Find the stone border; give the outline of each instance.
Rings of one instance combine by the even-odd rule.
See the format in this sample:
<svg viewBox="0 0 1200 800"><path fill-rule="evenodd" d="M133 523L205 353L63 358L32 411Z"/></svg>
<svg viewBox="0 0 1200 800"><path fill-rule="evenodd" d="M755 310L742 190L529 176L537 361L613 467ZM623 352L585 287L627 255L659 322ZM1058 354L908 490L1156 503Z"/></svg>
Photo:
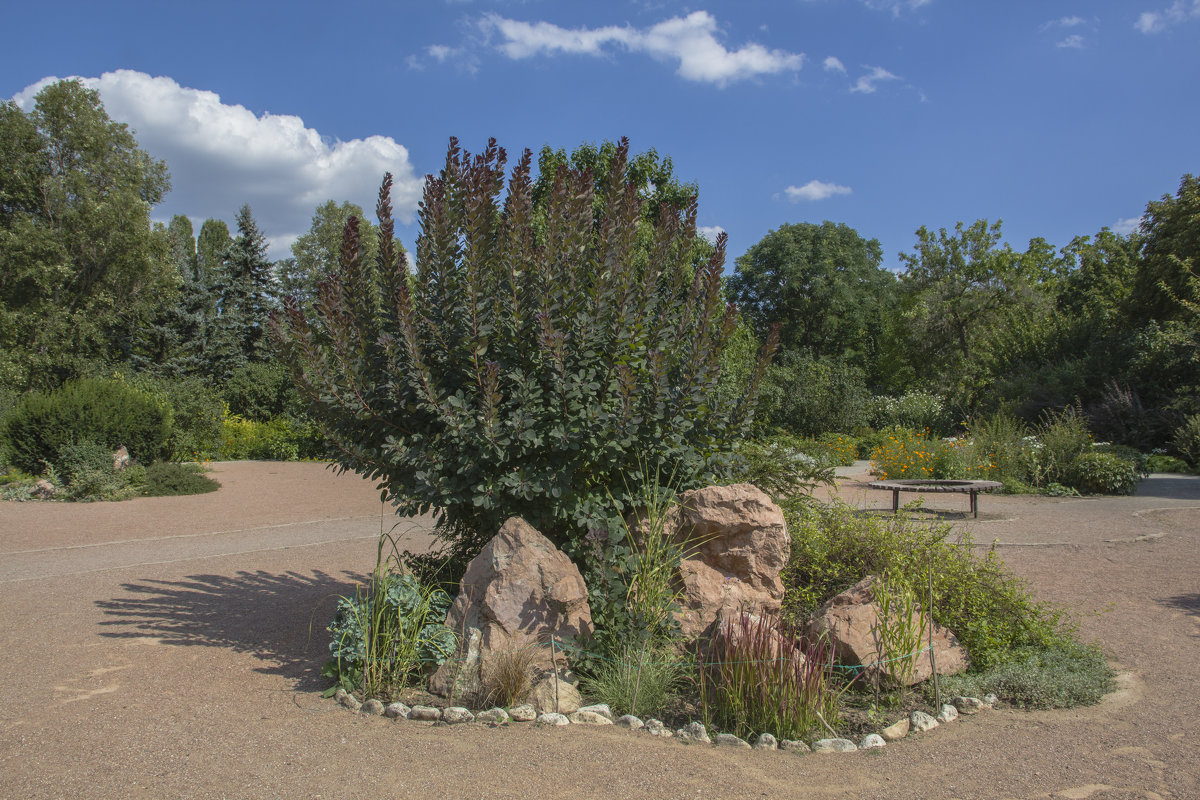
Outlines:
<svg viewBox="0 0 1200 800"><path fill-rule="evenodd" d="M524 704L507 710L498 707L475 713L464 707L409 706L398 702L385 705L376 698L361 702L342 688L333 695L336 703L350 711L369 716L383 716L397 721L409 720L451 725L475 723L493 727L505 726L511 723L534 723L541 727L577 726L613 726L642 731L652 736L676 740L684 744L705 744L716 747L804 753L838 753L881 748L890 743L954 722L961 716L969 716L994 708L998 701L995 695L989 694L982 699L958 695L942 706L936 718L922 711L916 711L879 732L865 735L859 743L843 738L821 738L808 743L798 740L778 740L770 733L760 734L752 744L732 734L720 733L711 738L702 722L694 721L673 732L657 719L642 720L632 714L615 718L607 703L585 706L568 715L550 712L539 714L532 705Z"/></svg>

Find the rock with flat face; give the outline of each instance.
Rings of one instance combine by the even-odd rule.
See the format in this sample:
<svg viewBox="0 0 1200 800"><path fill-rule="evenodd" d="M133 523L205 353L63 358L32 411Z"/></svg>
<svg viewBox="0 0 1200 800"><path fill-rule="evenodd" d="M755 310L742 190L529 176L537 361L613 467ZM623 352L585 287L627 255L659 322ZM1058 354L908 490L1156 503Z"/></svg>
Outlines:
<svg viewBox="0 0 1200 800"><path fill-rule="evenodd" d="M835 649L835 656L841 664L855 666L865 665L868 671L896 680L895 672L885 663L877 667L873 666L901 654L881 653L876 629L880 618L880 609L874 598L881 585L875 576L869 576L833 598L820 608L807 629L807 634L815 639L827 635ZM938 675L953 675L964 671L970 666L966 651L951 631L933 622L933 645ZM927 648L917 655L913 671L905 684L913 685L929 678L933 673L932 660ZM921 636L920 647L928 648L928 627ZM918 621L914 612L913 625Z"/></svg>
<svg viewBox="0 0 1200 800"><path fill-rule="evenodd" d="M545 677L535 684L530 694L531 701L541 712L549 712L567 714L573 713L581 708L583 704L582 697L575 686L551 674Z"/></svg>
<svg viewBox="0 0 1200 800"><path fill-rule="evenodd" d="M533 646L546 650L545 658L539 653L533 660L539 666L550 663L550 639L575 639L592 633L592 622L586 587L578 568L544 536L519 517L512 517L470 563L460 583L459 594L444 623L461 638L459 653L437 670L430 680L430 690L441 695L471 696L477 692L497 653ZM473 636L476 652L471 652Z"/></svg>
<svg viewBox="0 0 1200 800"><path fill-rule="evenodd" d="M764 492L748 483L729 486L714 486L683 493L680 497L676 537L683 547L686 556L679 569L683 592L680 628L685 637L698 637L711 628L722 612L746 611L751 614L775 613L779 610L784 591L780 573L787 562L790 551L790 541L782 512Z"/></svg>

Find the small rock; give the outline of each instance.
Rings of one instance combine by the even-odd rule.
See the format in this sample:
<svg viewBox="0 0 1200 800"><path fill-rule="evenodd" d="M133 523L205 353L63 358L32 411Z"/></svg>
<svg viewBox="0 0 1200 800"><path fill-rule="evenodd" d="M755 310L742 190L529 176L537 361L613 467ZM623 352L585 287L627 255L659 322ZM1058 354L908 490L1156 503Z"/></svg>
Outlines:
<svg viewBox="0 0 1200 800"><path fill-rule="evenodd" d="M619 726L635 730L645 727L641 719L635 716L627 714L617 719L615 724Z"/></svg>
<svg viewBox="0 0 1200 800"><path fill-rule="evenodd" d="M863 750L885 747L886 743L882 736L873 733L865 736L858 745L858 749Z"/></svg>
<svg viewBox="0 0 1200 800"><path fill-rule="evenodd" d="M360 709L361 713L368 715L382 715L384 711L384 706L382 702L377 699L371 698L366 701L362 704Z"/></svg>
<svg viewBox="0 0 1200 800"><path fill-rule="evenodd" d="M409 715L409 720L422 721L439 721L442 717L442 711L434 707L418 705L411 708Z"/></svg>
<svg viewBox="0 0 1200 800"><path fill-rule="evenodd" d="M774 735L767 733L762 733L756 739L753 746L755 750L778 750L779 744Z"/></svg>
<svg viewBox="0 0 1200 800"><path fill-rule="evenodd" d="M386 707L383 712L384 716L393 719L407 719L411 710L407 705L399 702L393 702Z"/></svg>
<svg viewBox="0 0 1200 800"><path fill-rule="evenodd" d="M552 674L536 683L531 691L530 696L537 708L544 712L567 714L573 713L583 706L582 698L577 688L568 682Z"/></svg>
<svg viewBox="0 0 1200 800"><path fill-rule="evenodd" d="M340 702L346 709L357 712L361 709L362 705L352 694L347 693Z"/></svg>
<svg viewBox="0 0 1200 800"><path fill-rule="evenodd" d="M113 471L122 471L128 468L131 463L131 457L126 447L122 444L112 455Z"/></svg>
<svg viewBox="0 0 1200 800"><path fill-rule="evenodd" d="M697 721L693 721L684 727L675 732L675 737L686 743L699 742L697 743L711 744L712 742L703 724Z"/></svg>
<svg viewBox="0 0 1200 800"><path fill-rule="evenodd" d="M972 697L958 697L954 697L951 701L961 715L971 715L979 713L982 709L984 704L980 699Z"/></svg>
<svg viewBox="0 0 1200 800"><path fill-rule="evenodd" d="M800 754L810 753L811 749L807 743L799 740L794 740L784 739L779 742L779 748L784 751Z"/></svg>
<svg viewBox="0 0 1200 800"><path fill-rule="evenodd" d="M883 730L880 735L887 742L899 741L909 734L911 726L911 722L909 718L904 718Z"/></svg>
<svg viewBox="0 0 1200 800"><path fill-rule="evenodd" d="M714 742L717 747L729 747L745 749L751 749L750 744L735 735L727 733L720 733L716 735Z"/></svg>
<svg viewBox="0 0 1200 800"><path fill-rule="evenodd" d="M590 712L595 713L607 718L611 722L615 720L615 717L608 704L596 704L580 707L577 711L584 712Z"/></svg>
<svg viewBox="0 0 1200 800"><path fill-rule="evenodd" d="M467 709L463 707L447 707L442 713L442 721L448 724L459 724L473 722L475 718L473 714Z"/></svg>
<svg viewBox="0 0 1200 800"><path fill-rule="evenodd" d="M496 707L479 713L475 717L475 721L478 722L493 725L503 725L508 723L510 718L508 712L501 708Z"/></svg>
<svg viewBox="0 0 1200 800"><path fill-rule="evenodd" d="M940 712L936 718L939 723L947 723L952 722L958 719L959 713L955 706L948 704L943 704Z"/></svg>
<svg viewBox="0 0 1200 800"><path fill-rule="evenodd" d="M671 736L672 734L660 720L656 719L648 719L644 725L644 729L650 734L654 736Z"/></svg>
<svg viewBox="0 0 1200 800"><path fill-rule="evenodd" d="M508 713L511 720L515 722L531 722L537 719L537 711L531 704L524 704L511 708Z"/></svg>
<svg viewBox="0 0 1200 800"><path fill-rule="evenodd" d="M37 499L49 499L53 497L57 491L55 486L47 480L41 479L36 482L31 492L31 496Z"/></svg>
<svg viewBox="0 0 1200 800"><path fill-rule="evenodd" d="M597 712L581 709L568 716L570 723L584 725L613 725L613 720Z"/></svg>
<svg viewBox="0 0 1200 800"><path fill-rule="evenodd" d="M827 738L815 741L812 746L812 752L819 753L851 752L857 750L857 746L850 740L839 738Z"/></svg>
<svg viewBox="0 0 1200 800"><path fill-rule="evenodd" d="M983 705L989 708L994 708L999 701L998 697L995 694L989 693L982 698Z"/></svg>
<svg viewBox="0 0 1200 800"><path fill-rule="evenodd" d="M570 721L565 715L553 712L541 714L537 719L537 724L548 726L562 726L569 725Z"/></svg>
<svg viewBox="0 0 1200 800"><path fill-rule="evenodd" d="M938 721L928 714L919 710L913 711L910 717L911 726L911 730L923 732L933 729L939 725Z"/></svg>
<svg viewBox="0 0 1200 800"><path fill-rule="evenodd" d="M348 694L344 688L338 688L334 694L333 698L337 704L342 704L344 699Z"/></svg>

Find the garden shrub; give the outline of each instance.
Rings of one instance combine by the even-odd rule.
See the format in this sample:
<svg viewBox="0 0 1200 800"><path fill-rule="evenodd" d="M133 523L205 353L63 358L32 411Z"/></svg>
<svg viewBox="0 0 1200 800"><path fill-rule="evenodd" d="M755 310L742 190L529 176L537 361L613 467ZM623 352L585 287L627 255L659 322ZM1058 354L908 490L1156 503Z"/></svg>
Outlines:
<svg viewBox="0 0 1200 800"><path fill-rule="evenodd" d="M902 516L865 514L839 501L831 504L812 504L793 500L782 504L792 541L791 556L783 574L785 589L784 610L794 620L804 620L824 602L869 575L886 576L895 585L909 587L919 599L927 596L929 569L933 578L933 615L936 622L951 629L964 644L975 666L983 669L1001 659L1006 652L1021 646L1043 647L1060 636L1059 611L1034 600L1026 583L1011 573L993 551L977 557L967 532L952 541L950 525L928 524Z"/></svg>
<svg viewBox="0 0 1200 800"><path fill-rule="evenodd" d="M1173 432L1172 445L1177 454L1195 469L1200 469L1200 413L1189 417Z"/></svg>
<svg viewBox="0 0 1200 800"><path fill-rule="evenodd" d="M830 485L834 484L834 473L831 467L803 450L803 441L785 436L777 436L767 440L742 442L736 451L736 458L730 474L730 481L750 483L777 499L797 495L809 495L816 486L821 484Z"/></svg>
<svg viewBox="0 0 1200 800"><path fill-rule="evenodd" d="M1093 451L1080 454L1070 464L1067 471L1068 485L1080 492L1086 494L1129 495L1135 492L1140 479L1140 474L1135 464L1111 453Z"/></svg>
<svg viewBox="0 0 1200 800"><path fill-rule="evenodd" d="M149 496L167 496L200 494L214 491L221 486L218 482L202 474L202 469L197 465L189 465L167 462L156 462L145 468L145 479L142 494Z"/></svg>
<svg viewBox="0 0 1200 800"><path fill-rule="evenodd" d="M63 481L67 499L76 500L115 500L128 498L138 491L145 477L145 468L130 466L123 470L114 469L112 448L93 442L65 443L59 450L53 462L57 473Z"/></svg>
<svg viewBox="0 0 1200 800"><path fill-rule="evenodd" d="M169 406L158 398L118 380L82 379L65 385L51 393L33 393L22 398L4 422L4 433L10 461L22 470L34 474L42 473L45 463L53 463L63 445L87 441L107 448L110 454L123 444L134 459L146 462L170 456L173 415Z"/></svg>
<svg viewBox="0 0 1200 800"><path fill-rule="evenodd" d="M853 437L834 433L827 433L818 438L818 443L823 450L830 465L835 466L851 466L857 458L857 442Z"/></svg>
<svg viewBox="0 0 1200 800"><path fill-rule="evenodd" d="M1159 453L1148 455L1145 462L1145 471L1148 473L1172 473L1185 474L1190 471L1189 465L1184 461L1176 457Z"/></svg>
<svg viewBox="0 0 1200 800"><path fill-rule="evenodd" d="M679 692L681 685L689 674L688 666L676 651L666 647L650 645L621 647L610 657L599 663L591 674L584 676L582 686L588 697L596 702L608 704L616 715L631 714L647 717L661 716L665 713Z"/></svg>
<svg viewBox="0 0 1200 800"><path fill-rule="evenodd" d="M1067 708L1098 703L1106 693L1112 690L1114 673L1097 648L1062 638L1045 648L1019 648L986 669L940 679L942 694L980 697L992 692L1002 701L1016 706L1031 709Z"/></svg>
<svg viewBox="0 0 1200 800"><path fill-rule="evenodd" d="M339 269L323 281L311 320L292 299L273 323L276 341L342 467L375 478L402 515L439 510L439 535L460 553L475 554L509 516L520 515L557 544L579 544L587 532L637 503L641 459L688 488L708 482L724 468L733 445L751 420L758 386L778 340L773 334L738 398L720 393L722 352L737 324L737 310L724 304L721 286L725 236L713 248L697 236L695 199L683 210L663 204L654 222L643 221L642 197L627 175L628 142L622 141L602 174L561 165L543 184L545 191L535 206L529 150L519 159L504 193L506 155L492 140L478 157L463 152L452 139L443 171L425 182L414 275L394 248L388 175L379 195L380 248L374 263L363 263L356 218L347 222Z"/></svg>
<svg viewBox="0 0 1200 800"><path fill-rule="evenodd" d="M126 378L131 384L144 391L160 398L173 410L173 421L170 443L170 459L177 461L197 461L211 459L218 455L223 435L222 426L225 410L221 397L210 381L196 376L154 378L144 373L138 373Z"/></svg>
<svg viewBox="0 0 1200 800"><path fill-rule="evenodd" d="M912 430L895 429L871 454L871 471L881 479L938 479L950 477L949 473L955 464L954 459L949 455L945 444L937 440L932 440Z"/></svg>
<svg viewBox="0 0 1200 800"><path fill-rule="evenodd" d="M785 353L768 371L759 404L756 432L780 431L799 436L815 436L832 431L849 431L865 423L869 396L862 371L848 364L789 353Z"/></svg>
<svg viewBox="0 0 1200 800"><path fill-rule="evenodd" d="M877 429L895 427L924 431L937 436L943 436L949 434L954 421L942 398L928 392L910 391L899 397L878 396L872 399L868 405L867 416L870 424Z"/></svg>
<svg viewBox="0 0 1200 800"><path fill-rule="evenodd" d="M286 418L278 417L265 422L246 419L230 413L223 421L223 432L220 456L226 460L277 460L282 461L295 460L300 457L302 435L297 432Z"/></svg>
<svg viewBox="0 0 1200 800"><path fill-rule="evenodd" d="M1042 488L1052 483L1071 484L1070 467L1077 457L1092 448L1092 438L1087 429L1085 419L1076 409L1069 407L1059 412L1045 411L1035 439L1024 452L1026 460L1025 472L1031 485Z"/></svg>

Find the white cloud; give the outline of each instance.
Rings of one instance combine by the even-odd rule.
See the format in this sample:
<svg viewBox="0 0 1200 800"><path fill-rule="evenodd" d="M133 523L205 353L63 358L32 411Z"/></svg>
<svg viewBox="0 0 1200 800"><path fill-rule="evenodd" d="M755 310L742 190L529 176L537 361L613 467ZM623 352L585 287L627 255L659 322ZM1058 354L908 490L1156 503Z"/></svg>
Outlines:
<svg viewBox="0 0 1200 800"><path fill-rule="evenodd" d="M1078 16L1066 16L1043 23L1038 30L1045 31L1056 27L1069 28L1075 27L1086 24L1086 20Z"/></svg>
<svg viewBox="0 0 1200 800"><path fill-rule="evenodd" d="M823 66L826 71L833 71L842 73L846 73L846 69L843 63L837 58L833 56L829 56L823 61Z"/></svg>
<svg viewBox="0 0 1200 800"><path fill-rule="evenodd" d="M876 84L882 81L895 80L899 79L899 76L893 74L881 67L870 67L864 64L864 67L870 70L866 75L860 76L850 91L868 94L873 93L878 90Z"/></svg>
<svg viewBox="0 0 1200 800"><path fill-rule="evenodd" d="M155 208L155 217L180 213L196 218L222 218L231 224L239 207L248 202L261 229L269 238L272 258L287 255L286 246L308 228L315 207L328 199L355 201L371 214L383 172L390 171L394 179L392 196L394 212L401 222L411 222L423 188L423 178L414 174L407 149L389 137L376 135L347 141L329 141L297 116L266 113L258 115L243 106L225 104L215 92L182 87L174 79L122 69L93 78L79 78L84 85L99 91L109 117L131 126L141 146L155 158L167 161L173 188L162 205ZM12 98L23 108L31 109L34 96L43 86L59 79L50 77L28 87Z"/></svg>
<svg viewBox="0 0 1200 800"><path fill-rule="evenodd" d="M1127 235L1138 230L1142 221L1142 217L1132 217L1130 218L1120 218L1110 226L1111 230L1122 235Z"/></svg>
<svg viewBox="0 0 1200 800"><path fill-rule="evenodd" d="M1176 0L1170 7L1159 11L1149 11L1141 13L1133 26L1144 34L1152 34L1160 32L1171 26L1179 24L1200 17L1200 0Z"/></svg>
<svg viewBox="0 0 1200 800"><path fill-rule="evenodd" d="M765 47L756 43L748 43L736 50L729 50L717 40L718 26L716 19L706 11L696 11L684 17L674 17L644 29L614 26L568 29L546 22L529 23L508 19L495 14L487 14L479 22L480 29L488 40L495 34L500 40L496 47L510 59L521 59L543 54L607 55L609 46L619 46L631 52L641 52L660 60L678 62L677 74L684 79L724 86L730 83L758 76L800 70L805 55Z"/></svg>
<svg viewBox="0 0 1200 800"><path fill-rule="evenodd" d="M718 235L726 232L724 228L720 226L697 226L697 233L710 242L715 244Z"/></svg>
<svg viewBox="0 0 1200 800"><path fill-rule="evenodd" d="M1077 34L1071 34L1064 39L1056 43L1056 47L1063 48L1082 49L1084 46L1084 36Z"/></svg>
<svg viewBox="0 0 1200 800"><path fill-rule="evenodd" d="M788 200L794 203L801 201L816 201L823 200L836 195L848 195L853 192L850 187L824 182L815 179L799 187L793 185L786 188L785 193Z"/></svg>
<svg viewBox="0 0 1200 800"><path fill-rule="evenodd" d="M863 4L869 8L880 10L890 11L894 17L899 17L903 11L913 11L930 4L933 0L862 0Z"/></svg>

